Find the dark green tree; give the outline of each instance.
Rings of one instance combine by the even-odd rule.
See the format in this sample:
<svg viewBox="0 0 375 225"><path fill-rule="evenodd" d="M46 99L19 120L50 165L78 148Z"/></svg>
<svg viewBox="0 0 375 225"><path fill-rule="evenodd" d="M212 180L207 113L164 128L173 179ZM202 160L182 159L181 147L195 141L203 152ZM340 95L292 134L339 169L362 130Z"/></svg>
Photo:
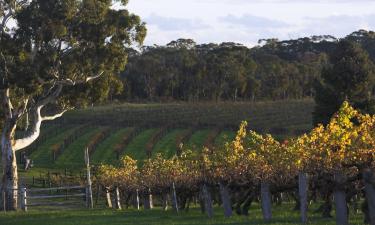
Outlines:
<svg viewBox="0 0 375 225"><path fill-rule="evenodd" d="M374 113L374 98L373 94L374 82L374 66L367 53L359 44L346 40L341 40L338 44L337 48L330 57L330 65L324 68L322 72L321 79L317 80L315 87L316 94L315 96L316 106L313 115L313 120L314 124L320 123L327 124L330 118L339 108L343 101L347 100L354 106L363 112L370 113Z"/></svg>
<svg viewBox="0 0 375 225"><path fill-rule="evenodd" d="M117 74L124 70L127 59L127 49L136 43L141 44L146 36L146 29L139 17L131 13L123 7L115 10L112 5L116 2L126 6L127 0L115 1L107 0L3 0L0 3L0 97L3 111L1 119L3 121L1 143L3 172L2 189L6 193L5 200L7 210L15 210L17 206L17 196L18 180L16 158L16 151L23 149L35 141L39 135L42 122L55 119L69 109L98 100L111 93L111 87L114 82L118 84ZM32 119L27 134L19 139L15 138L15 132L23 117L28 113ZM54 114L50 109L51 104L55 109Z"/></svg>

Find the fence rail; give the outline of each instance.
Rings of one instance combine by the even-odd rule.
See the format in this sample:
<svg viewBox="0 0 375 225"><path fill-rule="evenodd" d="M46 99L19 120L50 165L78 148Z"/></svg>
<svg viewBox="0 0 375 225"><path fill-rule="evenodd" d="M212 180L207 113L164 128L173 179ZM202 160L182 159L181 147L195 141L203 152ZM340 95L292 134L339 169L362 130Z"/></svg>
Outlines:
<svg viewBox="0 0 375 225"><path fill-rule="evenodd" d="M71 204L73 203L69 202L52 202L54 203L49 202L47 203L45 202L29 203L28 200L49 199L54 199L63 198L65 199L73 197L85 197L86 203L86 205L88 205L87 201L88 201L87 197L88 193L87 194L88 188L85 186L68 186L66 187L42 188L34 189L20 188L21 208L22 210L27 211L29 206L43 206L47 205L49 206L54 205L59 206ZM65 194L51 195L33 195L29 196L29 193L43 192L60 191L65 189L66 193ZM71 194L67 194L69 190L81 190L79 189L84 190L84 193Z"/></svg>

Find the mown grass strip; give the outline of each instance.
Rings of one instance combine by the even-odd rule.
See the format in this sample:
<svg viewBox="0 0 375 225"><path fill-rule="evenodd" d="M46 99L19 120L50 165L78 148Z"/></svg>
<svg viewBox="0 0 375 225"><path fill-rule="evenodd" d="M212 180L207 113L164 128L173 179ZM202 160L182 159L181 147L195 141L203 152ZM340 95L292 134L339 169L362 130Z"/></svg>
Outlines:
<svg viewBox="0 0 375 225"><path fill-rule="evenodd" d="M44 143L39 146L37 150L33 152L30 156L34 163L34 166L39 167L52 167L53 165L53 157L51 149L51 147L55 144L63 142L65 138L72 134L77 128L78 127L71 127L70 129L64 130L62 132L55 136L46 140Z"/></svg>
<svg viewBox="0 0 375 225"><path fill-rule="evenodd" d="M133 158L134 159L141 161L147 158L146 149L146 145L152 136L157 130L158 129L148 129L141 132L136 136L133 139L125 149L125 150L122 155L127 155Z"/></svg>
<svg viewBox="0 0 375 225"><path fill-rule="evenodd" d="M115 151L115 147L122 139L125 134L129 132L130 128L125 128L119 130L115 132L109 137L101 143L99 145L94 153L91 157L92 163L96 164L105 163L110 164L114 164L117 160Z"/></svg>
<svg viewBox="0 0 375 225"><path fill-rule="evenodd" d="M74 168L83 167L84 165L84 150L87 146L87 145L95 134L102 131L103 128L97 128L93 129L91 128L90 130L70 144L63 152L59 157L55 163L56 167L64 168L68 167L69 168Z"/></svg>
<svg viewBox="0 0 375 225"><path fill-rule="evenodd" d="M178 143L176 143L177 139L177 137L181 135L187 131L186 129L174 129L166 134L155 146L153 152L153 156L154 156L159 153L163 154L165 157L169 158L173 156L177 153Z"/></svg>

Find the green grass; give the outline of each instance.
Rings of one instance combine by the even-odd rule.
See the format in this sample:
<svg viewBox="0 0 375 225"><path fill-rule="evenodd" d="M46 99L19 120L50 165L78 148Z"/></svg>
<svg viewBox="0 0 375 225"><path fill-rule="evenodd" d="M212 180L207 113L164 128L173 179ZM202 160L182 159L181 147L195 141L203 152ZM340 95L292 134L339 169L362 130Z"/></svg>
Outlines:
<svg viewBox="0 0 375 225"><path fill-rule="evenodd" d="M123 152L123 155L127 155L133 158L134 159L141 161L147 158L146 152L145 148L147 143L155 132L157 132L157 129L148 129L141 132L134 138L133 139L125 149Z"/></svg>
<svg viewBox="0 0 375 225"><path fill-rule="evenodd" d="M58 158L55 163L55 166L59 168L76 168L83 167L84 165L84 150L87 146L91 139L96 133L100 132L103 128L97 128L95 129L91 129L73 142L73 143L68 146Z"/></svg>
<svg viewBox="0 0 375 225"><path fill-rule="evenodd" d="M267 223L263 222L259 205L256 205L251 208L249 217L239 216L235 215L231 218L223 218L222 209L218 208L214 210L215 216L211 219L207 218L206 215L202 214L198 208L192 208L189 212L181 211L178 215L169 210L165 212L158 208L147 211L142 210L138 211L132 209L120 211L116 210L102 209L86 210L82 209L78 210L32 210L26 213L22 212L16 212L0 213L0 224L5 225L61 225L128 225L134 224L141 225L232 225L261 225L265 224L280 225L296 225L301 224L299 221L299 213L291 210L293 206L288 204L273 208L273 220ZM334 219L322 219L319 214L309 213L310 225L335 225ZM350 225L362 225L362 214L350 214Z"/></svg>
<svg viewBox="0 0 375 225"><path fill-rule="evenodd" d="M204 130L199 130L193 133L193 134L190 138L188 142L185 144L185 148L189 148L195 150L200 149L203 145L206 139L210 132L210 130L206 129Z"/></svg>
<svg viewBox="0 0 375 225"><path fill-rule="evenodd" d="M101 143L99 145L92 156L91 155L91 159L94 164L105 163L111 163L113 164L116 160L116 155L114 151L114 147L120 142L125 134L129 132L130 128L124 128L119 130L118 130L112 134L106 139Z"/></svg>
<svg viewBox="0 0 375 225"><path fill-rule="evenodd" d="M62 143L66 137L73 133L76 128L69 128L71 129L64 130L56 136L53 137L48 139L35 151L30 155L30 157L34 162L34 166L39 167L48 167L46 168L53 166L53 162L52 151L51 147L55 144Z"/></svg>
<svg viewBox="0 0 375 225"><path fill-rule="evenodd" d="M175 155L177 150L176 147L176 140L177 136L181 134L187 130L183 129L174 129L166 134L155 146L153 150L153 155L155 155L158 153L162 153L165 157L169 158Z"/></svg>

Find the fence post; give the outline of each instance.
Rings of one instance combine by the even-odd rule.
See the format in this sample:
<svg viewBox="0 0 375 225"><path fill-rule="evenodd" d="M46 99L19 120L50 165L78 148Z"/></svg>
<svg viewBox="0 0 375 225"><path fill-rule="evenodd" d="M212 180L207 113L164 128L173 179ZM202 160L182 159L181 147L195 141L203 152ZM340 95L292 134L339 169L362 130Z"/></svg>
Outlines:
<svg viewBox="0 0 375 225"><path fill-rule="evenodd" d="M26 212L27 210L27 191L25 187L23 188L21 188L21 209Z"/></svg>
<svg viewBox="0 0 375 225"><path fill-rule="evenodd" d="M106 187L105 189L106 193L106 198L107 204L109 208L112 208L112 203L111 199L110 192L109 188Z"/></svg>
<svg viewBox="0 0 375 225"><path fill-rule="evenodd" d="M263 218L266 222L270 221L272 218L272 211L271 209L272 205L272 201L271 196L270 187L268 182L261 182L261 202Z"/></svg>
<svg viewBox="0 0 375 225"><path fill-rule="evenodd" d="M6 212L6 194L4 190L2 190L2 199L3 207L3 211Z"/></svg>
<svg viewBox="0 0 375 225"><path fill-rule="evenodd" d="M137 210L140 210L140 204L139 191L140 190L136 189L136 198Z"/></svg>
<svg viewBox="0 0 375 225"><path fill-rule="evenodd" d="M121 209L119 210L123 209L121 207L120 197L120 194L118 186L116 186L115 193L115 203L116 209Z"/></svg>
<svg viewBox="0 0 375 225"><path fill-rule="evenodd" d="M91 175L90 171L89 154L88 148L86 148L85 151L85 159L87 175L87 179L86 196L86 205L87 207L92 209L93 207L93 203L92 188Z"/></svg>
<svg viewBox="0 0 375 225"><path fill-rule="evenodd" d="M179 208L178 204L176 190L174 181L172 185L173 191L173 207L177 214L179 212Z"/></svg>
<svg viewBox="0 0 375 225"><path fill-rule="evenodd" d="M206 184L207 183L204 183L202 189L203 198L204 204L204 208L209 218L212 218L213 216L213 211L212 200L211 193Z"/></svg>
<svg viewBox="0 0 375 225"><path fill-rule="evenodd" d="M307 224L308 220L308 214L307 216L308 206L308 195L307 197L308 191L308 181L307 174L303 172L300 172L299 175L299 186L298 184L299 190L300 208L301 220L302 224Z"/></svg>

